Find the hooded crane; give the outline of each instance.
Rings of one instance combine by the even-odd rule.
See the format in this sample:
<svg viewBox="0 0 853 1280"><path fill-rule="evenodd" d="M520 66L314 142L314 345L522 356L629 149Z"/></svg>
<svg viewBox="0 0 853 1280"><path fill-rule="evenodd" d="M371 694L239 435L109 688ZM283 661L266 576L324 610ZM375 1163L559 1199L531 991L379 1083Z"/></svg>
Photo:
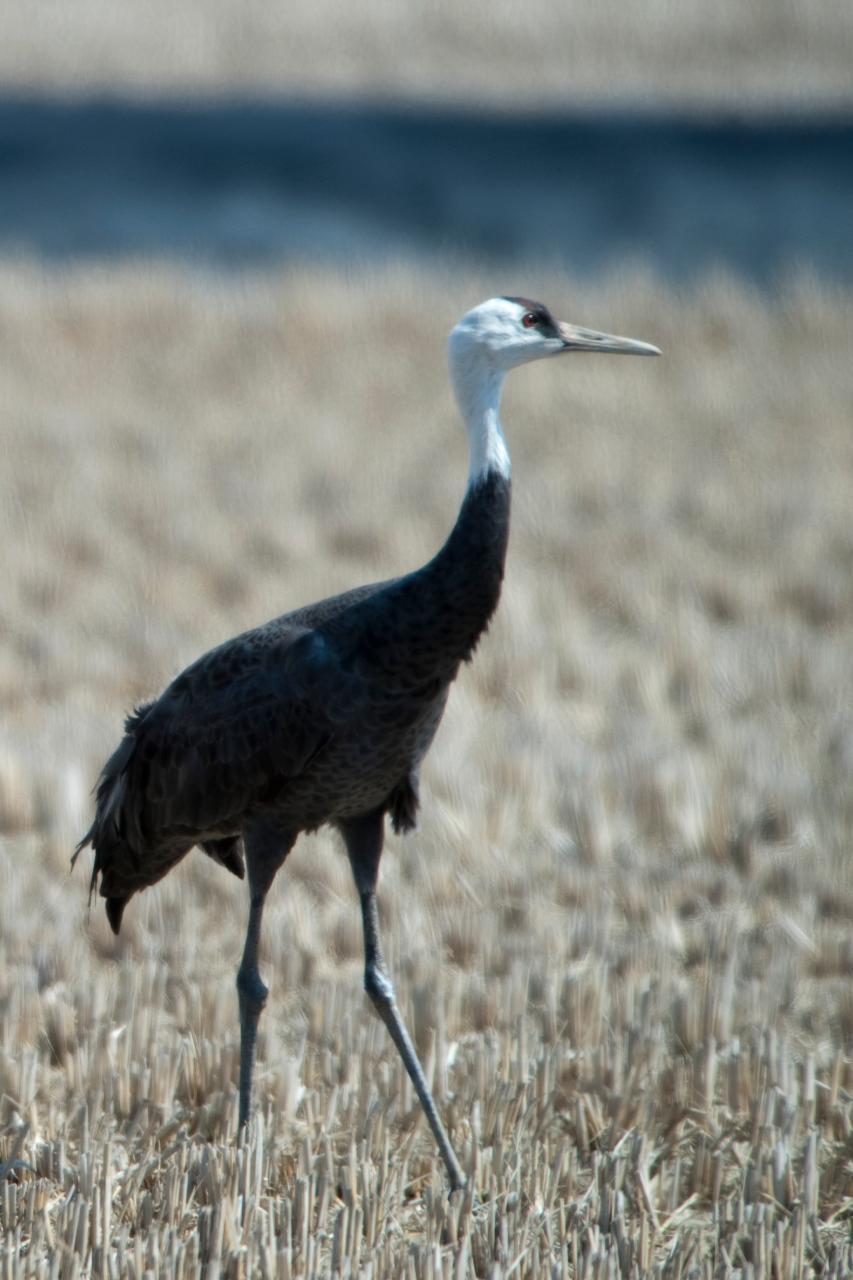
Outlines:
<svg viewBox="0 0 853 1280"><path fill-rule="evenodd" d="M110 926L118 934L125 906L135 893L157 882L196 845L240 878L248 872L249 916L244 949L237 976L240 1018L239 1127L249 1120L258 1020L269 993L257 969L262 914L269 887L300 833L331 824L343 837L360 900L365 952L364 987L399 1051L442 1155L453 1191L465 1181L395 1000L380 944L376 892L386 813L397 833L416 826L419 768L443 714L450 685L471 656L499 601L510 517L510 461L498 415L504 377L512 368L541 358L575 352L658 355L655 346L556 322L545 306L525 298L501 297L483 303L466 314L449 335L451 380L469 438L470 460L467 490L455 524L444 546L425 566L403 577L368 585L291 612L215 647L179 675L156 701L138 708L126 721L124 738L103 769L96 791L96 817L74 856L89 844L95 849L91 890L99 884Z"/></svg>

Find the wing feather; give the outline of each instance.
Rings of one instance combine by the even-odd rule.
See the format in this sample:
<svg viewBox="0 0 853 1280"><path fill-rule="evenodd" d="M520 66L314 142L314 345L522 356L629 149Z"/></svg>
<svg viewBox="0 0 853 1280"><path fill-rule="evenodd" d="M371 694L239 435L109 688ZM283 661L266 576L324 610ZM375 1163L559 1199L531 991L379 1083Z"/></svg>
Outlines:
<svg viewBox="0 0 853 1280"><path fill-rule="evenodd" d="M379 582L308 606L243 634L209 651L178 676L157 701L138 707L126 720L124 737L105 766L96 789L96 810L92 825L77 847L71 863L91 843L95 853L90 892L99 884L113 931L118 932L124 907L132 894L156 882L197 843L236 875L243 875L243 861L237 842L244 820L256 807L281 797L346 723L364 713L366 692L362 676L339 661L320 628L385 587Z"/></svg>
<svg viewBox="0 0 853 1280"><path fill-rule="evenodd" d="M272 786L280 788L299 775L334 733L335 725L327 707L346 703L345 697L329 698L329 693L355 681L338 668L317 633L300 628L268 645L255 633L214 650L185 671L133 726L134 748L126 764L122 814L129 835L147 844L175 833L230 831L249 808L268 797Z"/></svg>

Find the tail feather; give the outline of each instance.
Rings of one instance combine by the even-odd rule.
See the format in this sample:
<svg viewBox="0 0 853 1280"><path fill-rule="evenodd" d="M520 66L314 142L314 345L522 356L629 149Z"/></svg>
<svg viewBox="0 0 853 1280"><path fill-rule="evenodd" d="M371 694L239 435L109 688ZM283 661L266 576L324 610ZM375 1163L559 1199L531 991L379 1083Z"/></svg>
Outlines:
<svg viewBox="0 0 853 1280"><path fill-rule="evenodd" d="M94 821L91 827L76 846L70 860L72 869L75 867L78 858L81 852L89 845L93 843L95 831L95 825ZM90 907L92 895L96 887L97 879L97 870L94 864L91 877L88 898Z"/></svg>
<svg viewBox="0 0 853 1280"><path fill-rule="evenodd" d="M71 861L73 867L83 849L90 845L95 850L89 890L89 904L96 889L105 900L106 913L113 932L118 934L126 904L135 893L159 880L186 854L195 842L195 834L190 830L155 839L145 828L144 794L140 792L136 774L128 772L138 740L139 732L150 706L142 706L125 721L125 736L104 767L95 790L95 815L92 824L75 849ZM222 836L205 841L202 846L205 853L240 879L245 875L240 836Z"/></svg>
<svg viewBox="0 0 853 1280"><path fill-rule="evenodd" d="M114 934L119 935L122 917L126 905L129 900L127 897L108 897L105 904L106 914L111 928Z"/></svg>
<svg viewBox="0 0 853 1280"><path fill-rule="evenodd" d="M131 735L127 735L105 765L96 787L96 810L92 825L77 845L71 859L72 868L83 849L91 845L95 854L89 888L89 905L101 877L101 894L107 898L106 910L110 924L116 934L119 930L123 909L130 895L120 896L104 893L104 875L126 863L130 859L138 861L125 839L123 806L126 790L126 771L136 742Z"/></svg>

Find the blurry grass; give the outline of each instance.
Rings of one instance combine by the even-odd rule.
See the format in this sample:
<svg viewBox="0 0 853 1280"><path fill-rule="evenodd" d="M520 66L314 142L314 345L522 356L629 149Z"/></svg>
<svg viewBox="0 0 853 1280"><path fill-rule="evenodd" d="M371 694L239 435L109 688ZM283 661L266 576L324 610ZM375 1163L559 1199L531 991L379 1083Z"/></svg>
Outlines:
<svg viewBox="0 0 853 1280"><path fill-rule="evenodd" d="M475 106L521 104L553 110L570 103L634 102L639 99L743 109L744 105L803 107L850 105L853 20L848 0L822 0L818 3L683 0L627 5L616 0L567 0L534 8L509 0L458 4L453 0L364 0L356 6L337 0L296 0L283 6L259 0L189 0L177 7L165 0L118 6L106 0L79 0L71 6L52 0L10 0L5 9L0 55L0 81L8 88L36 92L249 93L348 95L462 102Z"/></svg>
<svg viewBox="0 0 853 1280"><path fill-rule="evenodd" d="M226 280L156 267L83 268L67 273L0 267L1 518L7 557L0 606L0 1158L27 1162L0 1185L5 1275L460 1275L728 1274L792 1276L849 1273L853 1059L851 822L853 582L853 380L850 299L795 280L772 302L721 279L681 297L629 272L595 287L563 280L306 275ZM381 906L397 988L480 1202L447 1204L438 1160L401 1067L361 993L361 939L347 865L327 834L302 840L281 875L267 914L263 965L273 993L262 1025L259 1122L248 1146L236 1148L236 972L245 914L244 887L197 855L133 904L116 942L97 903L87 925L85 873L68 878L68 853L89 819L88 791L127 710L216 640L303 601L422 563L449 530L465 482L465 441L447 388L443 336L463 309L495 291L539 294L563 317L659 343L663 361L556 360L512 375L503 412L515 465L515 511L505 601L472 667L462 674L425 771L422 831L387 846Z"/></svg>

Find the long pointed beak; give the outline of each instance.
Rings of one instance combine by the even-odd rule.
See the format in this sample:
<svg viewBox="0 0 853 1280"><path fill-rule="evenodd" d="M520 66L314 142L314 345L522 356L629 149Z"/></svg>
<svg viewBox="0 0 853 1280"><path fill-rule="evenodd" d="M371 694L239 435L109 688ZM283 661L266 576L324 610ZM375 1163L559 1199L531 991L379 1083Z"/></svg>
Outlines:
<svg viewBox="0 0 853 1280"><path fill-rule="evenodd" d="M556 326L564 344L563 351L594 352L616 354L650 356L657 356L662 353L655 345L624 337L611 335L561 322Z"/></svg>

